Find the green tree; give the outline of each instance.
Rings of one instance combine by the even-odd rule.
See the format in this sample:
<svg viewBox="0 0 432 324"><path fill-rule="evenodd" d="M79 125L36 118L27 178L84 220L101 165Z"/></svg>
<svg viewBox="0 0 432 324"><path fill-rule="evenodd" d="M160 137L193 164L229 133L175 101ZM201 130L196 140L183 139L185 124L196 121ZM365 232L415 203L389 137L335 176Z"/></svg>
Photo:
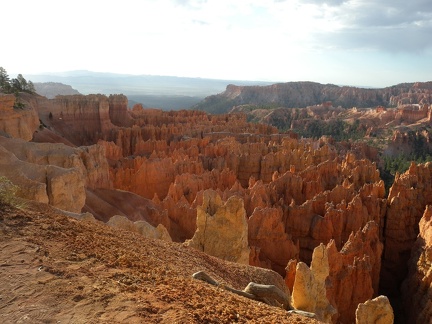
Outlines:
<svg viewBox="0 0 432 324"><path fill-rule="evenodd" d="M12 79L12 88L14 92L18 92L25 91L25 90L27 86L27 82L23 76L21 75L23 74L18 74L17 77Z"/></svg>
<svg viewBox="0 0 432 324"><path fill-rule="evenodd" d="M35 93L36 91L35 87L32 81L29 80L27 84L27 89L25 90L31 93Z"/></svg>
<svg viewBox="0 0 432 324"><path fill-rule="evenodd" d="M10 91L10 79L6 71L3 67L0 67L0 91L5 92L7 92L6 93Z"/></svg>
<svg viewBox="0 0 432 324"><path fill-rule="evenodd" d="M30 81L28 81L24 78L22 74L18 74L17 77L17 78L12 79L11 83L12 91L16 93L20 92L24 92L33 93L35 92L34 84Z"/></svg>
<svg viewBox="0 0 432 324"><path fill-rule="evenodd" d="M0 67L0 91L6 93L15 93L16 96L20 92L36 93L35 88L33 82L28 81L24 78L22 74L18 74L16 78L10 79L6 71L3 67Z"/></svg>

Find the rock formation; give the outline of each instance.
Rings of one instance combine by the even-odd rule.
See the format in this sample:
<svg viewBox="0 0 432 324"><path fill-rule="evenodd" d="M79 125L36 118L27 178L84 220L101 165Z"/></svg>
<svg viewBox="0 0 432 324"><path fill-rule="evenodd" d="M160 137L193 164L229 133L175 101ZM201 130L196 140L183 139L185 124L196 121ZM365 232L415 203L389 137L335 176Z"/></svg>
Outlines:
<svg viewBox="0 0 432 324"><path fill-rule="evenodd" d="M90 95L86 96L80 95L75 95L71 96L58 96L54 99L48 100L42 97L37 99L34 103L39 114L40 119L47 125L53 128L59 133L64 136L71 142L76 145L87 145L96 143L102 136L103 133L109 133L114 126L110 119L110 103L108 97L101 95Z"/></svg>
<svg viewBox="0 0 432 324"><path fill-rule="evenodd" d="M109 172L109 168L105 154L104 147L99 145L83 146L75 148L62 144L42 143L26 142L19 139L8 139L0 136L0 144L18 158L29 163L40 165L51 165L67 169L74 168L81 173L86 180L86 187L91 189L100 188L112 188Z"/></svg>
<svg viewBox="0 0 432 324"><path fill-rule="evenodd" d="M356 324L394 324L394 317L393 310L387 297L385 296L379 296L375 298L359 304L356 311Z"/></svg>
<svg viewBox="0 0 432 324"><path fill-rule="evenodd" d="M431 104L430 99L431 90L430 87L430 82L424 83L405 83L390 87L379 89L364 89L360 88L327 84L326 85L312 82L289 82L263 86L244 86L228 85L225 91L217 95L213 95L208 97L203 101L194 107L211 113L226 113L234 106L247 104L254 105L260 105L267 106L269 103L283 107L292 108L302 108L327 102L332 102L335 107L342 106L343 108L360 107L373 107L381 105L388 106L394 106L400 103L412 103Z"/></svg>
<svg viewBox="0 0 432 324"><path fill-rule="evenodd" d="M21 99L30 115L35 113L42 126L23 121L27 119L13 108L13 97L2 96L0 107L16 115L20 122L14 125L15 132L6 129L8 122L2 122L2 133L9 132L0 138L0 175L5 175L20 187L20 196L52 205L76 213L89 212L97 219L106 222L114 216L126 227L139 231L134 223L141 222L141 230L163 225L173 241L181 242L224 259L269 268L284 276L287 287L293 290L294 300L308 310L313 309L323 319L342 322L354 322L356 306L378 295L378 288L398 288L408 270L407 264L412 247L421 254L428 248L416 243L419 222L427 205L432 204L432 164L412 165L406 173L397 175L388 197L377 167L378 152L365 144L339 143L328 137L317 139L299 138L291 133L279 133L274 126L248 123L244 112L212 116L200 111L169 112L137 106L132 110L127 110L127 97L120 95L61 96L51 100L22 93ZM381 122L390 122L397 115L383 108L378 111L361 112L355 109L345 112L354 119L371 115L366 123L371 135ZM343 114L342 109L326 104L295 113L312 119L318 116L329 118ZM418 273L410 269L411 277L427 278L425 271L419 266ZM229 95L235 98L241 89L229 87ZM399 95L399 89L389 89L386 98ZM344 89L343 96L354 96L357 90ZM272 97L280 95L278 87L272 87ZM426 306L417 313L429 314ZM330 305L338 312L331 317ZM421 94L427 85L418 85ZM319 253L324 264L318 267ZM383 243L385 244L383 262L381 266ZM304 89L315 86L305 82ZM306 264L311 264L311 269L306 270Z"/></svg>
<svg viewBox="0 0 432 324"><path fill-rule="evenodd" d="M27 162L18 159L15 155L0 144L0 175L5 176L20 188L18 195L24 198L50 204L58 208L73 212L79 213L84 205L85 199L85 177L75 168L64 168L53 165L40 165Z"/></svg>
<svg viewBox="0 0 432 324"><path fill-rule="evenodd" d="M432 206L428 205L425 210L419 224L419 234L411 253L411 257L409 261L409 272L407 277L402 286L402 290L404 302L404 309L406 310L407 322L412 323L429 323L432 319L432 302L431 298L432 292L432 274L431 270L432 258Z"/></svg>
<svg viewBox="0 0 432 324"><path fill-rule="evenodd" d="M317 313L328 322L339 323L353 323L355 319L355 311L358 304L372 298L378 293L378 288L382 248L378 233L378 226L373 222L369 222L363 229L351 235L339 253L333 240L325 246L322 244L314 249L310 270L303 262L292 260L287 264L285 280L288 288L292 287L293 295L293 307L303 310ZM317 296L317 291L325 290L326 299Z"/></svg>
<svg viewBox="0 0 432 324"><path fill-rule="evenodd" d="M156 227L151 226L150 224L145 221L138 221L134 222L130 221L127 217L118 215L114 215L116 216L111 217L107 224L111 226L138 233L145 237L164 240L165 241L172 241L166 228L161 224Z"/></svg>
<svg viewBox="0 0 432 324"><path fill-rule="evenodd" d="M326 247L322 244L315 248L313 254L310 270L305 263L301 262L297 263L291 303L294 308L316 314L318 319L326 323L331 323L332 315L337 312L329 302L326 295L326 280L329 274L329 262Z"/></svg>
<svg viewBox="0 0 432 324"><path fill-rule="evenodd" d="M338 313L333 319L343 323L350 323L354 322L355 316L355 311L358 304L372 298L378 294L379 282L380 279L381 257L383 246L379 239L379 228L373 221L366 224L364 228L351 235L339 253L333 241L327 245L329 262L329 277L330 285L327 289L327 295L329 299L337 308Z"/></svg>
<svg viewBox="0 0 432 324"><path fill-rule="evenodd" d="M56 97L58 95L74 95L81 94L75 89L74 89L69 85L57 82L34 82L34 86L36 91L39 95L47 97L48 99L52 99Z"/></svg>
<svg viewBox="0 0 432 324"><path fill-rule="evenodd" d="M408 260L413 246L419 233L419 223L422 216L427 205L432 204L432 163L428 163L419 165L412 163L409 169L406 173L400 175L396 175L395 180L390 190L388 198L388 206L386 215L387 223L385 231L386 242L384 252L382 274L382 285L392 293L397 294L396 290L407 275L408 267Z"/></svg>
<svg viewBox="0 0 432 324"><path fill-rule="evenodd" d="M34 132L37 130L40 124L37 112L25 100L20 97L15 97L15 95L10 94L6 95L0 94L0 132L3 132L7 134L11 137L23 139L27 141L31 140ZM14 106L18 100L24 106L21 108L14 107Z"/></svg>
<svg viewBox="0 0 432 324"><path fill-rule="evenodd" d="M273 269L281 273L290 259L298 259L299 255L299 247L294 243L289 235L285 231L282 220L282 210L274 208L262 208L256 207L248 221L248 232L249 244L255 255L250 261L251 265L266 267Z"/></svg>
<svg viewBox="0 0 432 324"><path fill-rule="evenodd" d="M249 251L247 235L248 234L246 214L244 208L242 199L234 196L230 198L224 203L221 198L215 191L208 190L204 192L203 205L197 207L197 229L192 239L185 242L185 245L193 247L206 253L220 258L226 260L245 264L249 264Z"/></svg>

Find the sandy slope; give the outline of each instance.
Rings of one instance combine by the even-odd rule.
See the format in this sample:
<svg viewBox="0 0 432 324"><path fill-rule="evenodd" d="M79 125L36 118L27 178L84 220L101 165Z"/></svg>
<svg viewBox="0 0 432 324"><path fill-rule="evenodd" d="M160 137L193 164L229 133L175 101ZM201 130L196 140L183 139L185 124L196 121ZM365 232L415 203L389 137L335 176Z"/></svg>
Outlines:
<svg viewBox="0 0 432 324"><path fill-rule="evenodd" d="M218 280L235 288L242 289L251 281L267 284L281 281L262 269L225 262L178 244L146 239L135 234L110 228L104 224L87 221L79 221L59 214L50 208L38 206L25 211L19 210L0 211L0 322L5 323L227 323L239 322L262 323L318 323L313 320L289 314L284 310L253 301L191 278L191 274L202 269Z"/></svg>

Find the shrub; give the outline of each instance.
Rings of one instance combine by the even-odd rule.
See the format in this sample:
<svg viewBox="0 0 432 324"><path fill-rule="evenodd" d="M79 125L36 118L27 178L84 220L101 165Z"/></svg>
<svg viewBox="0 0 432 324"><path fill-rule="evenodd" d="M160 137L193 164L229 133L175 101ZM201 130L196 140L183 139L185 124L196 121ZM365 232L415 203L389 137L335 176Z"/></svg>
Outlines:
<svg viewBox="0 0 432 324"><path fill-rule="evenodd" d="M13 184L10 180L3 176L0 176L0 210L3 209L8 206L13 207L19 208L23 206L22 205L16 197L16 194L19 188L19 187Z"/></svg>

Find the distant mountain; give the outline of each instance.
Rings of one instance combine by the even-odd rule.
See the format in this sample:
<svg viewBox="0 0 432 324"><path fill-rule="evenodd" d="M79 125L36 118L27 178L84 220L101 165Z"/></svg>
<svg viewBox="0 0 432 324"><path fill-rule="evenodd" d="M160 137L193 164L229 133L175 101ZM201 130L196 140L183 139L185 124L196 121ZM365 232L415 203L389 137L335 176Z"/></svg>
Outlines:
<svg viewBox="0 0 432 324"><path fill-rule="evenodd" d="M83 94L117 94L121 93L135 101L142 103L142 105L168 109L164 106L169 102L169 109L173 109L188 108L208 96L214 94L224 91L227 85L231 83L235 83L239 85L268 85L268 82L263 82L223 80L166 76L142 75L137 75L105 73L86 71L68 71L70 72L40 74L36 75L27 75L25 76L34 82L56 82L70 85ZM147 96L150 102L143 102L137 100L145 100Z"/></svg>
<svg viewBox="0 0 432 324"><path fill-rule="evenodd" d="M81 94L76 90L74 89L69 85L57 82L35 82L34 84L36 92L37 93L50 99L54 98L58 95L70 95Z"/></svg>
<svg viewBox="0 0 432 324"><path fill-rule="evenodd" d="M198 103L204 99L203 97L189 96L182 96L148 95L127 95L128 100L128 104L131 109L135 103L140 103L144 105L144 107L151 108L157 108L165 110L171 110L188 109Z"/></svg>
<svg viewBox="0 0 432 324"><path fill-rule="evenodd" d="M225 113L235 106L249 104L259 106L264 106L294 108L301 108L331 101L333 106L347 108L357 107L394 106L405 103L410 104L431 104L432 90L432 82L405 83L380 89L368 89L346 86L339 86L331 84L323 84L312 82L289 82L263 86L250 86L228 85L225 91L219 94L207 97L201 102L194 106L193 109L202 110L211 113Z"/></svg>

